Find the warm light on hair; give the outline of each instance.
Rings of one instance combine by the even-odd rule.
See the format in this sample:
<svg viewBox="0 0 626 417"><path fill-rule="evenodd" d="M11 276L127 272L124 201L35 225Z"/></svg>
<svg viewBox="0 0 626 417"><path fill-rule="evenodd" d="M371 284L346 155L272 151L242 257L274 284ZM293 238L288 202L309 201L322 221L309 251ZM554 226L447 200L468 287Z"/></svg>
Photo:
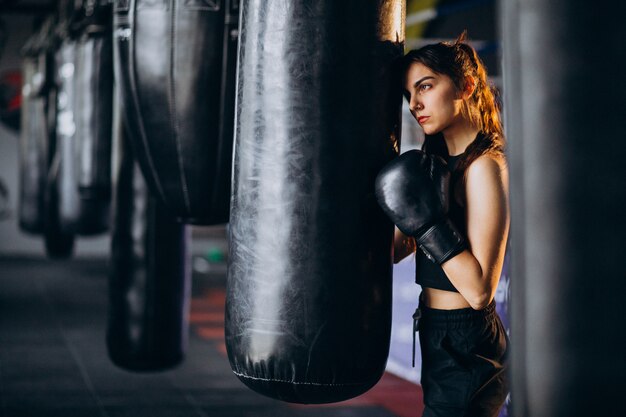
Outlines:
<svg viewBox="0 0 626 417"><path fill-rule="evenodd" d="M392 1L388 1L381 5L381 11L379 15L378 29L377 34L380 41L390 41L394 43L404 43L405 39L405 15L406 13L404 0L396 0Z"/></svg>
<svg viewBox="0 0 626 417"><path fill-rule="evenodd" d="M505 145L504 133L494 91L488 82L486 69L473 47L466 43L467 35L465 31L454 41L431 44L408 52L401 61L400 68L403 76L413 63L420 63L437 73L449 77L459 92L466 91L468 77L475 82L473 93L464 100L461 108L462 116L478 129L482 134L479 139L472 142L467 148L465 155L459 162L456 170L461 172L476 158L486 153L503 154ZM440 134L426 137L424 148L428 152L439 154L445 156L447 151Z"/></svg>

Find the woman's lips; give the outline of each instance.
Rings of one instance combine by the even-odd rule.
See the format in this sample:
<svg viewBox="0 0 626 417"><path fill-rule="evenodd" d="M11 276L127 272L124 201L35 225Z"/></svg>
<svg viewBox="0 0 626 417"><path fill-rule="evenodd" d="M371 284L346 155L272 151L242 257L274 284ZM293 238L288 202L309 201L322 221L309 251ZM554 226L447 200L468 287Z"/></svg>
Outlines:
<svg viewBox="0 0 626 417"><path fill-rule="evenodd" d="M417 120L419 124L423 124L428 118L429 120L429 116L420 116L422 117L418 117Z"/></svg>

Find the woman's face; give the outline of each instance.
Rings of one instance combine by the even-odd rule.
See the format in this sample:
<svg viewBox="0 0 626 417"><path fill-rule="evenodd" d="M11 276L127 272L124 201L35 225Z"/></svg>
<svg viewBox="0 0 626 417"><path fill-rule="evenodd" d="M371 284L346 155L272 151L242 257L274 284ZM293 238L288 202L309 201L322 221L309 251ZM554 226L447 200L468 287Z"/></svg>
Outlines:
<svg viewBox="0 0 626 417"><path fill-rule="evenodd" d="M442 132L463 120L461 113L462 98L461 94L452 81L450 77L436 73L421 63L416 62L411 64L406 73L404 85L405 93L409 100L409 107L412 114L423 129L426 135L430 135Z"/></svg>

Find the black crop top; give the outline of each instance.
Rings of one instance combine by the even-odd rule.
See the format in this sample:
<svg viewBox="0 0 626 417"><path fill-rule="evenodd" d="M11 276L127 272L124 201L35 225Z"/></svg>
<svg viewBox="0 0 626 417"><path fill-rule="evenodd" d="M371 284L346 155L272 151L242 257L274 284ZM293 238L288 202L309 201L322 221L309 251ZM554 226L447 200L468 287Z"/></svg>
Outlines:
<svg viewBox="0 0 626 417"><path fill-rule="evenodd" d="M439 264L434 263L427 258L422 251L418 248L416 252L416 283L423 287L427 287L454 292L458 292L449 279ZM462 234L466 235L466 229L464 209L451 194L449 197L449 218ZM447 156L446 161L450 170L453 171L457 164L463 154L455 156ZM449 191L452 195L452 186Z"/></svg>

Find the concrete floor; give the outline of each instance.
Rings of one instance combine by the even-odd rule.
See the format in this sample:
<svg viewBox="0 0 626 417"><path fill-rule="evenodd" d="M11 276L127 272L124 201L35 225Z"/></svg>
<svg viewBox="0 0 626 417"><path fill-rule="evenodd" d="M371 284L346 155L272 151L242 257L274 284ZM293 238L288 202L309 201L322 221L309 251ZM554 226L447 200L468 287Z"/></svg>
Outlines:
<svg viewBox="0 0 626 417"><path fill-rule="evenodd" d="M232 373L225 354L223 331L224 282L223 272L194 274L192 307L190 317L190 341L186 360L174 370L152 373L134 373L117 368L108 359L105 342L107 283L107 260L83 260L55 261L40 259L0 258L0 417L123 417L175 417L179 416L224 417L315 417L419 417L422 409L420 387L387 373L375 388L353 400L322 406L294 405L264 397L248 389Z"/></svg>

